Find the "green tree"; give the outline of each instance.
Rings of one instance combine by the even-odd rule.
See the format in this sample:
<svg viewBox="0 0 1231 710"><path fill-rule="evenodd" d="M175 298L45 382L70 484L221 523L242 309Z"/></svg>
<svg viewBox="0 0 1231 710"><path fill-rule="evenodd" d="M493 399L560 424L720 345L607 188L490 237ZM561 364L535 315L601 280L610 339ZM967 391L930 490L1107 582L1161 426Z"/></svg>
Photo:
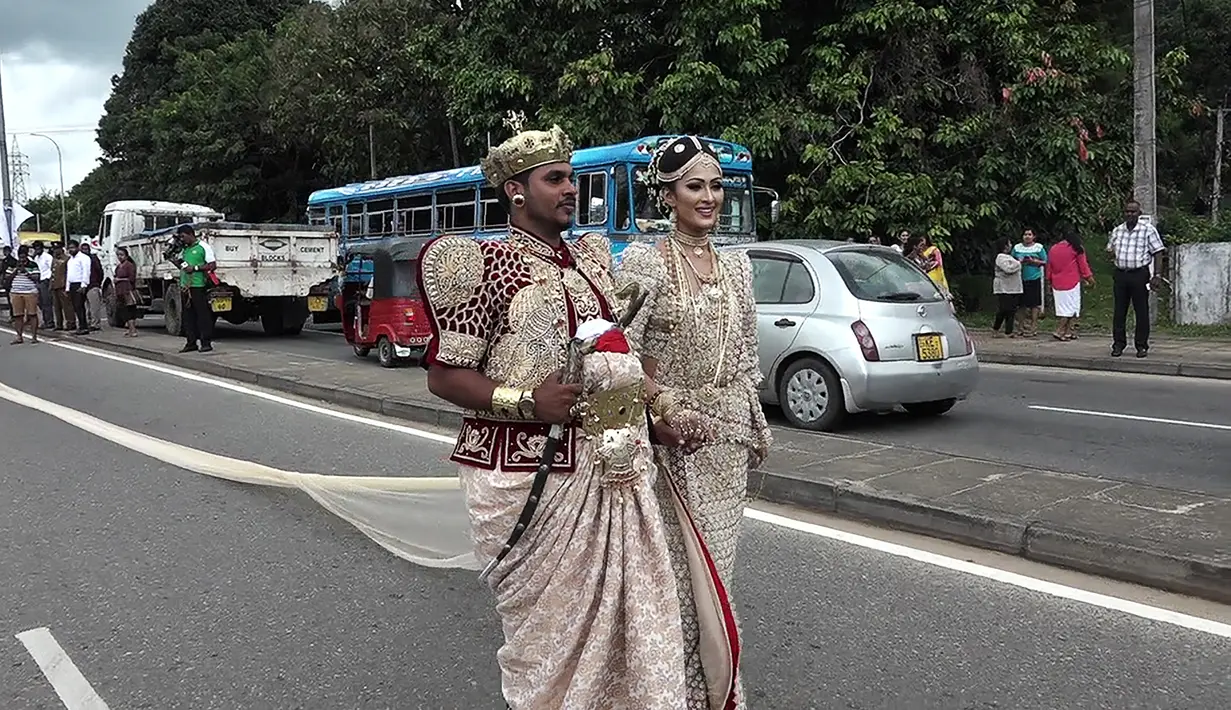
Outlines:
<svg viewBox="0 0 1231 710"><path fill-rule="evenodd" d="M267 89L269 126L291 152L316 157L315 169L327 182L338 183L369 176L369 129L371 125L378 175L428 171L447 166L453 162L445 85L446 67L439 58L446 53L450 16L434 3L417 0L351 0L334 9L317 3L304 8L279 26L271 52L273 65L277 67Z"/></svg>
<svg viewBox="0 0 1231 710"><path fill-rule="evenodd" d="M252 30L269 31L290 10L304 4L306 0L156 0L138 18L124 57L123 73L112 78L112 93L105 105L105 112L99 124L98 141L107 161L116 163L115 177L122 192L132 198L164 197L167 184L159 178L164 166L149 163L156 150L152 115L159 103L171 97L183 85L178 80L182 53L217 48Z"/></svg>

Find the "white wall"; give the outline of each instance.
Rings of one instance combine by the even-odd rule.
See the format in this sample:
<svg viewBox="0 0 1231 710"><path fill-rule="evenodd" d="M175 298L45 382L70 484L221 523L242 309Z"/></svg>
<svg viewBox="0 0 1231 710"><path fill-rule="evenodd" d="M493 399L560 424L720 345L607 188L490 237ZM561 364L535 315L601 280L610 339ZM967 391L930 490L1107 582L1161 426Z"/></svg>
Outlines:
<svg viewBox="0 0 1231 710"><path fill-rule="evenodd" d="M1173 316L1176 323L1187 325L1214 325L1231 323L1231 243L1201 243L1177 245L1170 248L1174 289Z"/></svg>

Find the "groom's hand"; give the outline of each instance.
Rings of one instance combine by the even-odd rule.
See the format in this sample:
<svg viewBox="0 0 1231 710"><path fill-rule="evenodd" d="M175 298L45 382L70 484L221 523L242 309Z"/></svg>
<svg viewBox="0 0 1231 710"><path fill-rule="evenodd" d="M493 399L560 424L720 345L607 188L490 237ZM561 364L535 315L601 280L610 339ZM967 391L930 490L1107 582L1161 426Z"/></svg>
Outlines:
<svg viewBox="0 0 1231 710"><path fill-rule="evenodd" d="M557 371L550 376L533 392L535 417L540 421L552 424L566 424L573 419L571 411L582 391L582 386L578 384L562 384L560 380L561 372Z"/></svg>

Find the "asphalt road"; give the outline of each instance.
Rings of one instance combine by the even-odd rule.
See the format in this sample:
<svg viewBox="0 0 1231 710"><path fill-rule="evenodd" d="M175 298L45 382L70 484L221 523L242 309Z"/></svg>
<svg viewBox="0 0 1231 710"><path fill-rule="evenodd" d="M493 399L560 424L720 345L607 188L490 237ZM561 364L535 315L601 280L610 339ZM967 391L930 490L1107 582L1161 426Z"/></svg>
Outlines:
<svg viewBox="0 0 1231 710"><path fill-rule="evenodd" d="M46 626L94 689L114 710L144 708L472 709L501 707L494 656L499 634L490 598L470 572L426 569L401 562L301 494L225 482L167 466L34 411L0 400L1 487L7 504L0 518L0 606L7 639L0 657L0 706L8 710L64 708L16 634ZM1002 708L1051 710L1105 708L1211 708L1231 706L1231 638L1125 613L1116 606L1087 604L834 539L749 519L744 529L735 592L746 633L744 671L752 708ZM443 444L338 419L46 344L0 349L0 381L31 394L170 441L293 470L381 475L435 475L445 469Z"/></svg>
<svg viewBox="0 0 1231 710"><path fill-rule="evenodd" d="M977 391L945 417L923 422L900 412L886 415L870 414L850 418L841 434L863 439L1065 472L1092 475L1218 495L1231 495L1231 382L1055 369L984 365ZM221 326L223 341L241 342L244 347L278 350L322 358L355 358L337 332L307 330L298 338L268 338L252 325L239 328ZM770 411L771 420L785 426L782 414ZM373 376L384 376L372 357Z"/></svg>

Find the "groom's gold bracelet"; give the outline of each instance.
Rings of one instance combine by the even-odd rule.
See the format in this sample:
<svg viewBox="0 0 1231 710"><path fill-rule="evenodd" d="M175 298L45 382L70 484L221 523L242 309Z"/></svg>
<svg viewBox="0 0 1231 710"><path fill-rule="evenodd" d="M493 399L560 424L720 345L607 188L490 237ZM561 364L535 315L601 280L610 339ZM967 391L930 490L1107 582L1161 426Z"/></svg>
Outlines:
<svg viewBox="0 0 1231 710"><path fill-rule="evenodd" d="M491 408L492 412L501 417L510 418L522 418L518 407L525 395L524 390L499 386L493 390Z"/></svg>

